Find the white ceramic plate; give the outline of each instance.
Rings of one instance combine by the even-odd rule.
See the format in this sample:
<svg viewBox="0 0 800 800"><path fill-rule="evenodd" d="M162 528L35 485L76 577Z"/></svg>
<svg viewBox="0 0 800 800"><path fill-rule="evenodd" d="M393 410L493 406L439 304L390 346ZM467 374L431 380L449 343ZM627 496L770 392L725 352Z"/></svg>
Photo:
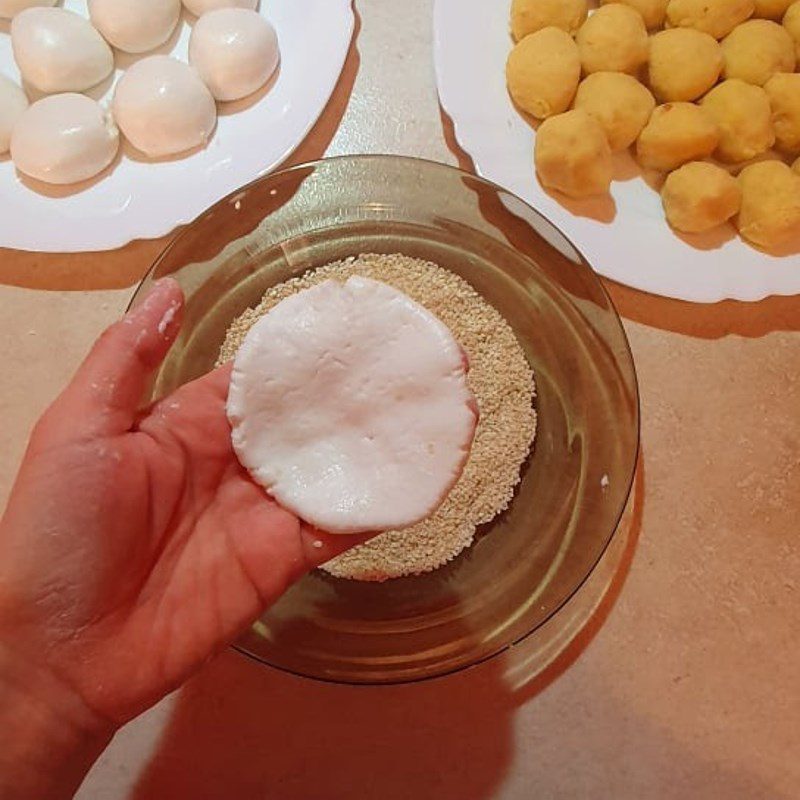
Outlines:
<svg viewBox="0 0 800 800"><path fill-rule="evenodd" d="M504 70L511 43L508 28L510 0L436 0L434 14L435 59L439 96L443 107L453 121L458 142L472 158L478 174L514 192L560 227L600 274L629 286L663 296L706 303L730 298L754 302L770 295L800 294L800 255L777 257L758 252L739 240L731 225L705 236L679 237L667 226L658 194L645 183L630 154L616 155L618 180L612 186L613 200L593 200L570 203L569 209L542 190L534 176L533 159L534 130L515 110L506 91Z"/></svg>
<svg viewBox="0 0 800 800"><path fill-rule="evenodd" d="M0 246L20 249L55 252L99 251L119 247L134 239L158 237L195 218L203 210L238 187L277 167L302 141L326 105L340 74L353 33L354 19L350 0L270 0L262 3L262 14L272 22L278 33L282 58L279 71L267 91L220 108L218 129L206 148L185 158L156 162L138 160L126 146L117 162L96 180L63 189L23 182L7 157L0 157ZM17 80L19 76L12 55L7 23L0 23L0 71ZM161 50L186 60L191 16L185 13L179 32ZM88 93L100 100L109 101L114 86L109 82ZM87 16L85 0L64 0L64 7ZM117 54L118 68L132 62L133 57Z"/></svg>

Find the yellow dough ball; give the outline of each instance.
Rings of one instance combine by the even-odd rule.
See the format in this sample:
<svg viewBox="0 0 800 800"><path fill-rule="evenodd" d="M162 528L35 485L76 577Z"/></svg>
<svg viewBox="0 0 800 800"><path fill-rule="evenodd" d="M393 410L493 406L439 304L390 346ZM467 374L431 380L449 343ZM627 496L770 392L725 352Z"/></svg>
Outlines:
<svg viewBox="0 0 800 800"><path fill-rule="evenodd" d="M793 72L795 67L795 55L794 44L786 29L774 22L760 19L752 19L739 25L722 42L724 61L723 74L725 78L738 78L752 84L762 86L775 72Z"/></svg>
<svg viewBox="0 0 800 800"><path fill-rule="evenodd" d="M797 62L800 62L800 0L796 1L788 9L783 19L783 26L790 36L794 43Z"/></svg>
<svg viewBox="0 0 800 800"><path fill-rule="evenodd" d="M800 153L800 74L782 73L776 73L764 86L771 107L772 119L777 147L781 150L792 155Z"/></svg>
<svg viewBox="0 0 800 800"><path fill-rule="evenodd" d="M548 27L527 36L515 45L509 56L506 67L507 86L512 99L521 109L537 118L543 119L568 109L575 94L580 78L580 60L577 46L569 34L556 27Z"/></svg>
<svg viewBox="0 0 800 800"><path fill-rule="evenodd" d="M722 51L717 41L709 34L689 28L674 28L657 33L651 38L649 72L650 86L657 97L664 101L688 101L695 100L709 90L718 80L723 64Z"/></svg>
<svg viewBox="0 0 800 800"><path fill-rule="evenodd" d="M714 155L722 161L732 163L746 161L768 150L775 142L770 101L764 89L737 79L731 79L723 82L710 91L703 99L700 105L717 123L721 138Z"/></svg>
<svg viewBox="0 0 800 800"><path fill-rule="evenodd" d="M640 13L648 29L655 29L662 26L665 18L666 9L669 0L601 0L601 5L606 5L613 2L619 2L632 8Z"/></svg>
<svg viewBox="0 0 800 800"><path fill-rule="evenodd" d="M573 35L587 18L588 8L587 0L513 0L511 8L511 31L515 40L519 41L529 34L550 26L559 28Z"/></svg>
<svg viewBox="0 0 800 800"><path fill-rule="evenodd" d="M615 72L597 72L586 77L579 86L575 97L574 108L584 110L600 124L604 131L612 151L624 150L635 142L648 120L655 106L655 101L648 89L628 74Z"/></svg>
<svg viewBox="0 0 800 800"><path fill-rule="evenodd" d="M648 37L644 22L640 14L631 7L618 3L612 3L601 7L591 15L579 30L576 37L584 72L588 74L600 71L612 71L634 73L648 60Z"/></svg>
<svg viewBox="0 0 800 800"><path fill-rule="evenodd" d="M756 17L776 20L780 20L792 4L793 0L755 0L755 10L754 14Z"/></svg>
<svg viewBox="0 0 800 800"><path fill-rule="evenodd" d="M742 197L741 208L736 223L742 237L759 246L769 248L780 245L800 229L800 176L787 165L779 161L764 161L746 167L738 176Z"/></svg>
<svg viewBox="0 0 800 800"><path fill-rule="evenodd" d="M741 23L751 17L755 8L755 0L670 0L667 9L667 16L668 24L672 27L688 27L707 33L717 39L721 39Z"/></svg>
<svg viewBox="0 0 800 800"><path fill-rule="evenodd" d="M698 233L707 231L727 221L739 211L741 200L741 191L736 179L725 170L713 164L695 161L686 164L668 175L661 192L662 201L667 219L671 226L677 230L689 233Z"/></svg>
<svg viewBox="0 0 800 800"><path fill-rule="evenodd" d="M691 103L669 103L657 107L639 137L637 144L637 157L642 166L652 169L669 172L687 162L705 158L711 155L719 142L719 132L716 124L706 111Z"/></svg>
<svg viewBox="0 0 800 800"><path fill-rule="evenodd" d="M573 198L581 198L607 192L612 178L612 160L611 151L602 128L589 114L582 110L574 110L549 118L537 130L535 144L535 165L541 184L545 187L557 190Z"/></svg>

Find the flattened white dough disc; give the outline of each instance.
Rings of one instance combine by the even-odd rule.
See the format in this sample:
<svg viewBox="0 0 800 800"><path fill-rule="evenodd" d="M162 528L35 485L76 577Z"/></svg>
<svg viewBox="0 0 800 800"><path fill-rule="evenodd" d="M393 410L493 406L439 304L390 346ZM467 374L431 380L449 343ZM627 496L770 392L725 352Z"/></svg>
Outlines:
<svg viewBox="0 0 800 800"><path fill-rule="evenodd" d="M283 300L251 328L234 361L227 406L233 445L240 461L280 504L314 526L334 534L404 528L430 515L440 504L461 473L473 439L477 419L475 401L466 381L466 358L450 331L440 320L404 294L381 282L355 276L343 283L327 281Z"/></svg>

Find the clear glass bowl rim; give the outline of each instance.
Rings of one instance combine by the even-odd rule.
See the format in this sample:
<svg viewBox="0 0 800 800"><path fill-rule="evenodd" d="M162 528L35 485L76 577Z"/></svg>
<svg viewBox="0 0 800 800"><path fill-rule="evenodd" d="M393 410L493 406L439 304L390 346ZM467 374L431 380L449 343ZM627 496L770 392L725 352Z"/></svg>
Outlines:
<svg viewBox="0 0 800 800"><path fill-rule="evenodd" d="M614 522L593 563L567 596L547 614L545 618L524 634L468 664L459 665L436 674L382 681L361 681L308 674L266 661L235 641L231 647L254 662L300 678L332 684L371 687L412 684L440 679L471 669L496 658L511 648L520 644L549 623L572 601L591 576L606 553L618 529L633 487L641 450L641 399L638 376L629 338L616 307L601 278L571 238L540 212L509 190L472 172L434 160L411 156L388 154L357 154L332 156L279 169L259 177L224 196L173 235L140 280L126 308L126 313L136 305L146 287L180 241L220 207L231 203L236 197L257 188L263 188L295 172L310 171L325 163L333 161L352 161L381 163L385 161L414 163L451 171L473 181L478 181L495 192L512 196L544 225L549 227L565 240L580 257L582 263L575 267L586 270L590 280L601 293L619 329L631 372L635 414L634 446L625 481L624 501L614 515Z"/></svg>

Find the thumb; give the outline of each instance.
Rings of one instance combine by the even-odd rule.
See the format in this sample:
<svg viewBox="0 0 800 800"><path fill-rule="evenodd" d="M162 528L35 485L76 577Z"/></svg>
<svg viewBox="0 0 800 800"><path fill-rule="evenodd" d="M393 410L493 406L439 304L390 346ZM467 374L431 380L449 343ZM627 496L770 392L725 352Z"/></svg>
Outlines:
<svg viewBox="0 0 800 800"><path fill-rule="evenodd" d="M101 335L67 387L49 409L42 422L50 441L106 436L123 433L132 427L148 379L155 368L161 363L179 331L183 313L183 294L177 282L170 277L156 283L147 297L121 320L111 326Z"/></svg>

